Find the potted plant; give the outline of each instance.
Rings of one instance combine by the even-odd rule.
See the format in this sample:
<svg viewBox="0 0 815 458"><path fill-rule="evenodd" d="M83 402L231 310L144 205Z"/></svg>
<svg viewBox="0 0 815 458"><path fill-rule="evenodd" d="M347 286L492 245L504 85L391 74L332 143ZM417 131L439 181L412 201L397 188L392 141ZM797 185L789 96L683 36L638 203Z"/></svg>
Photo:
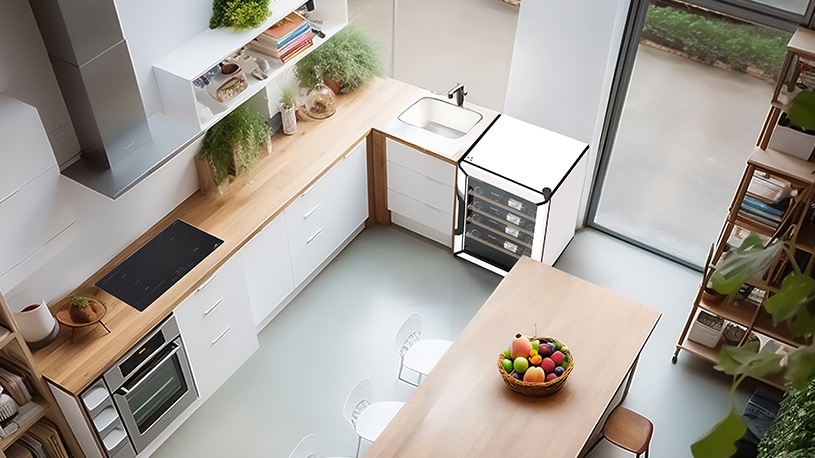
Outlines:
<svg viewBox="0 0 815 458"><path fill-rule="evenodd" d="M259 26L272 15L269 6L269 0L213 0L212 9L212 13L209 24L209 29L214 29L224 27L230 27L239 30L254 28Z"/></svg>
<svg viewBox="0 0 815 458"><path fill-rule="evenodd" d="M758 457L762 458L787 457L808 457L815 456L815 411L812 407L815 402L815 378L811 378L805 389L798 389L788 384L777 413L769 428L760 439L758 446Z"/></svg>
<svg viewBox="0 0 815 458"><path fill-rule="evenodd" d="M280 108L282 123L283 133L289 135L296 133L296 119L295 96L295 88L291 85L282 86L280 101Z"/></svg>
<svg viewBox="0 0 815 458"><path fill-rule="evenodd" d="M196 158L196 164L198 168L202 191L206 193L215 188L222 189L223 185L227 183L229 178L237 176L242 171L248 170L262 153L270 151L270 141L271 129L262 115L245 104L239 106L208 130L204 137L200 153Z"/></svg>
<svg viewBox="0 0 815 458"><path fill-rule="evenodd" d="M94 322L101 318L104 309L101 303L97 300L86 296L74 295L69 299L69 314L72 321L78 324Z"/></svg>
<svg viewBox="0 0 815 458"><path fill-rule="evenodd" d="M347 93L356 89L376 76L380 76L384 74L380 51L378 44L367 32L355 25L348 25L312 52L299 61L296 65L297 74L302 87L311 88L320 82L319 70L322 70L322 78L327 86L331 87L335 93Z"/></svg>

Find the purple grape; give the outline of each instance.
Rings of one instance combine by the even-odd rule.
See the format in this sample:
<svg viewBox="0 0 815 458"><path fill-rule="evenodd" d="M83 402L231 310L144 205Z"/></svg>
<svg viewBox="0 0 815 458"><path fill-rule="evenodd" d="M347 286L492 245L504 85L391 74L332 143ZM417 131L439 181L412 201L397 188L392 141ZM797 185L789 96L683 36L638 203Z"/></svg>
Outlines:
<svg viewBox="0 0 815 458"><path fill-rule="evenodd" d="M554 370L554 372L557 376L561 376L565 371L565 369L561 366L556 366Z"/></svg>

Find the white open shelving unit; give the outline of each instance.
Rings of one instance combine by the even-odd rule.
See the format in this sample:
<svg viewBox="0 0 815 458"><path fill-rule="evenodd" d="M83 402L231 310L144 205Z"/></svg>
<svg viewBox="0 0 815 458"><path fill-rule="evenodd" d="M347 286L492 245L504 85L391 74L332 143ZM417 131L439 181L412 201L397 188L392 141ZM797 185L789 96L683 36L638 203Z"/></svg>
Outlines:
<svg viewBox="0 0 815 458"><path fill-rule="evenodd" d="M246 60L243 66L248 85L247 89L225 104L215 100L206 89L197 88L192 82L238 51L268 28L304 4L304 0L271 0L270 5L271 17L257 28L241 31L230 29L208 29L156 63L153 67L166 114L201 130L205 130L281 76L298 61L347 25L347 2L343 0L313 0L315 8L309 14L309 20L323 23L319 27L325 35L324 39L314 36L313 45L297 56L284 64L275 58L252 51L244 54L261 57L269 62L271 69L266 79L258 80L250 75L256 67L254 61Z"/></svg>

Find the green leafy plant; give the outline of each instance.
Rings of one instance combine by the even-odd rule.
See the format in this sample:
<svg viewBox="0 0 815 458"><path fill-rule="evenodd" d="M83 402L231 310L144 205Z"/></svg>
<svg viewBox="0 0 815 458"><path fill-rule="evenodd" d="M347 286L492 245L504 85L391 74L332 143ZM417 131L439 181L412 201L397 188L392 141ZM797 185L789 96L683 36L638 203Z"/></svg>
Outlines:
<svg viewBox="0 0 815 458"><path fill-rule="evenodd" d="M774 326L786 321L795 337L811 337L815 332L815 280L811 275L812 263L802 272L794 256L794 248L784 241L786 237L763 245L754 234L750 234L738 249L728 253L716 267L716 273L722 273L718 281L713 281L716 274L710 276L713 289L722 294L733 294L733 287L738 288L746 279L763 276L782 249L793 270L785 276L778 291L763 302L763 307L773 318ZM715 368L733 377L730 400L730 413L690 447L694 458L728 458L736 452L735 442L745 434L746 426L741 416L735 411L735 392L740 383L747 377L761 378L786 368L785 377L788 389L803 390L815 374L815 345L811 344L799 347L785 358L772 352L760 352L758 342L753 342L740 347L723 345L719 357L719 363ZM772 456L799 456L795 455L767 455Z"/></svg>
<svg viewBox="0 0 815 458"><path fill-rule="evenodd" d="M254 28L259 26L270 17L271 13L269 9L269 0L213 0L212 11L209 26L212 29L223 27L231 27L240 30Z"/></svg>
<svg viewBox="0 0 815 458"><path fill-rule="evenodd" d="M787 386L785 394L780 404L778 412L771 426L762 437L758 446L758 458L774 458L778 457L799 458L807 458L815 456L815 378L810 378L808 386L804 389L798 389L793 386Z"/></svg>
<svg viewBox="0 0 815 458"><path fill-rule="evenodd" d="M295 88L290 85L282 86L281 93L280 102L280 106L285 109L292 109L295 105L296 95Z"/></svg>
<svg viewBox="0 0 815 458"><path fill-rule="evenodd" d="M311 88L319 82L318 67L322 74L323 78L335 80L340 86L340 93L345 93L353 91L373 78L384 74L380 50L378 44L367 32L355 25L348 25L312 52L299 61L296 65L297 74L302 87Z"/></svg>
<svg viewBox="0 0 815 458"><path fill-rule="evenodd" d="M70 298L70 303L72 307L85 308L89 305L89 300L88 298L83 296L75 295Z"/></svg>
<svg viewBox="0 0 815 458"><path fill-rule="evenodd" d="M262 115L250 108L246 103L238 107L209 129L205 135L202 143L201 154L209 163L214 174L216 183L221 184L231 175L236 175L239 171L249 169L261 152L261 147L271 134L271 129Z"/></svg>

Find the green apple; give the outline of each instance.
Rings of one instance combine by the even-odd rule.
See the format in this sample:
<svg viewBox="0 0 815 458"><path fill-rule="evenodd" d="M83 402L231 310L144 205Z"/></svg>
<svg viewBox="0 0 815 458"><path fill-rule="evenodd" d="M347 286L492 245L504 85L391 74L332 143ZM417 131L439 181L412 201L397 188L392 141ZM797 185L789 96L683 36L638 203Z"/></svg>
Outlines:
<svg viewBox="0 0 815 458"><path fill-rule="evenodd" d="M539 351L540 341L536 339L531 342L532 344L532 349L536 351Z"/></svg>
<svg viewBox="0 0 815 458"><path fill-rule="evenodd" d="M509 348L505 348L503 351L505 358L510 358L510 353Z"/></svg>
<svg viewBox="0 0 815 458"><path fill-rule="evenodd" d="M529 365L529 364L528 360L524 357L517 357L513 362L513 367L515 371L519 373L523 373L528 369Z"/></svg>
<svg viewBox="0 0 815 458"><path fill-rule="evenodd" d="M507 374L509 374L514 370L514 366L513 361L507 358L506 358L502 360L502 364L504 369Z"/></svg>

